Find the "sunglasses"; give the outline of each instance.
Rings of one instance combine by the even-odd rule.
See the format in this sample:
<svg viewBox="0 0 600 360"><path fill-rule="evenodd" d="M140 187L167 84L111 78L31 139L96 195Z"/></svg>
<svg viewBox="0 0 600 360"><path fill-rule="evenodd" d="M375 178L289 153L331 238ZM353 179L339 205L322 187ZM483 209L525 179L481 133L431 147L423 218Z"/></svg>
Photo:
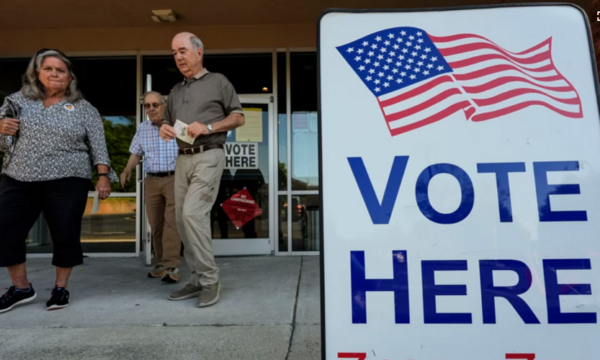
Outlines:
<svg viewBox="0 0 600 360"><path fill-rule="evenodd" d="M36 53L36 58L48 51L54 51L58 53L65 58L68 59L68 58L64 53L57 49L49 48L45 48L40 50ZM66 65L70 67L68 64Z"/></svg>
<svg viewBox="0 0 600 360"><path fill-rule="evenodd" d="M36 55L36 57L37 57L48 51L53 51L57 52L63 56L63 57L68 58L64 53L57 49L48 48L44 48L44 49L39 50Z"/></svg>
<svg viewBox="0 0 600 360"><path fill-rule="evenodd" d="M144 108L147 110L151 108L151 107L154 108L158 108L162 105L164 104L158 103L144 103Z"/></svg>

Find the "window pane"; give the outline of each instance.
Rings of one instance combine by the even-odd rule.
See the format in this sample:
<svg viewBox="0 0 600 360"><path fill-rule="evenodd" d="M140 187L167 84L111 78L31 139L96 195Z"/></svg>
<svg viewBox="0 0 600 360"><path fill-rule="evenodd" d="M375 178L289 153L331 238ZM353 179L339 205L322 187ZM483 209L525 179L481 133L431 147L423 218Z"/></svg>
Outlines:
<svg viewBox="0 0 600 360"><path fill-rule="evenodd" d="M265 54L235 54L213 55L205 55L204 61L204 65L208 71L220 73L227 77L234 87L238 94L249 94L272 93L273 76L272 65L272 53ZM183 80L183 76L179 71L172 56L147 56L143 58L143 69L144 77L143 79L144 89L146 89L146 74L152 75L152 89L158 91L164 95L168 95L173 87Z"/></svg>
<svg viewBox="0 0 600 360"><path fill-rule="evenodd" d="M320 200L318 195L306 195L304 196L292 196L292 204L290 208L292 212L292 251L320 251L320 227L319 223L320 205Z"/></svg>
<svg viewBox="0 0 600 360"><path fill-rule="evenodd" d="M5 97L10 94L19 91L22 85L22 77L26 70L30 59L0 59L0 104L3 103Z"/></svg>
<svg viewBox="0 0 600 360"><path fill-rule="evenodd" d="M317 90L317 59L315 53L291 53L291 91L292 123L291 130L292 142L291 146L292 156L292 190L315 190L319 188L318 175L318 130L317 111L318 107Z"/></svg>
<svg viewBox="0 0 600 360"><path fill-rule="evenodd" d="M226 145L226 153L230 154L227 158L218 193L211 215L212 234L214 239L269 238L269 149L268 124L269 116L267 104L261 104L241 103L246 115L246 124L251 125L249 121L258 121L256 125L262 127L262 137L249 140L242 135L243 128L234 130L229 133Z"/></svg>
<svg viewBox="0 0 600 360"><path fill-rule="evenodd" d="M119 175L124 169L130 155L129 148L136 130L137 90L136 57L122 57L76 58L72 59L74 72L78 78L80 87L86 99L97 109L103 118L106 142L113 169ZM136 232L136 173L134 169L129 181L123 189L119 183L111 183L112 196L108 199L99 202L98 211L93 214L93 198L89 197L82 223L81 245L85 252L135 252ZM96 178L95 171L90 191L95 191ZM118 79L118 85L106 80L108 79Z"/></svg>
<svg viewBox="0 0 600 360"><path fill-rule="evenodd" d="M129 148L136 130L137 89L136 84L136 57L104 57L102 58L72 58L73 69L78 79L79 86L86 100L96 107L103 118L106 141L112 166L118 176L124 169L130 156ZM136 175L134 170L130 180L123 189L120 184L111 183L111 189L112 193L123 192L130 193L136 191ZM94 177L89 191L95 191L95 186L97 179L94 168ZM118 79L118 86L106 79Z"/></svg>
<svg viewBox="0 0 600 360"><path fill-rule="evenodd" d="M279 53L277 56L277 69L278 91L278 115L277 113L278 124L278 190L283 191L287 191L287 175L289 167L287 161L288 152L287 151L287 110L286 67L286 53Z"/></svg>
<svg viewBox="0 0 600 360"><path fill-rule="evenodd" d="M135 252L136 230L136 196L130 197L111 197L100 202L98 211L92 215L93 205L93 198L88 198L88 200L82 223L81 241L84 252Z"/></svg>
<svg viewBox="0 0 600 360"><path fill-rule="evenodd" d="M278 247L279 252L288 252L288 228L287 205L287 195L283 195L278 197L278 214L277 218L279 222Z"/></svg>

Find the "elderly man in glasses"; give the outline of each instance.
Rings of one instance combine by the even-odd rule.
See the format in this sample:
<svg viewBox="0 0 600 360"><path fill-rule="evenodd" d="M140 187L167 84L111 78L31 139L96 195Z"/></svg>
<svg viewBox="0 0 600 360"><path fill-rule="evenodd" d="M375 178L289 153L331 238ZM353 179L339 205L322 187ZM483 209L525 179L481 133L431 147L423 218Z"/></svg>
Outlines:
<svg viewBox="0 0 600 360"><path fill-rule="evenodd" d="M132 171L144 156L144 168L146 172L145 185L145 200L146 210L151 227L155 257L155 266L147 277L154 278L161 278L164 282L176 283L179 279L179 271L181 247L181 239L177 228L176 219L174 187L176 159L178 155L178 145L174 142L167 142L160 138L159 131L166 105L164 97L157 92L150 92L144 95L144 104L149 120L141 123L133 139L130 149L131 155L127 165L120 177L122 186L130 179Z"/></svg>

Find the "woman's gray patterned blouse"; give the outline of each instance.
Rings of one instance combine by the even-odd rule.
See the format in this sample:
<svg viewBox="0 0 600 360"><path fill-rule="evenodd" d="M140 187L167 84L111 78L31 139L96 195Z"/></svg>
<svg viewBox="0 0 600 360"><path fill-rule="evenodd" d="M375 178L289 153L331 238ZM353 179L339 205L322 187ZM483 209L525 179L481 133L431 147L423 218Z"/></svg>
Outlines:
<svg viewBox="0 0 600 360"><path fill-rule="evenodd" d="M17 180L26 182L45 181L71 177L92 179L92 165L104 164L110 167L110 161L106 144L102 120L98 111L86 100L80 100L73 104L62 101L45 109L42 100L31 100L26 98L19 92L8 96L20 105L20 125L18 138L11 156L7 157L6 152L13 138L0 134L0 152L5 152L5 158L9 162L4 161L2 173ZM118 178L111 167L109 172L110 180L118 183Z"/></svg>

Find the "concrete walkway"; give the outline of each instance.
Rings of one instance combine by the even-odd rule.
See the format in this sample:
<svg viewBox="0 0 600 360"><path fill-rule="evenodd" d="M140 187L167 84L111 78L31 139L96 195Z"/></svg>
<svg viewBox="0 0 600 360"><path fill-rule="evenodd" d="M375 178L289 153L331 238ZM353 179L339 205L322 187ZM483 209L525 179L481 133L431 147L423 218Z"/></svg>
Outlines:
<svg viewBox="0 0 600 360"><path fill-rule="evenodd" d="M0 315L0 358L25 360L30 359L204 359L320 360L320 336L319 257L242 257L217 259L223 285L220 302L214 306L202 309L196 307L196 299L175 302L167 300L167 294L185 285L188 278L187 268L183 265L181 283L169 284L145 277L150 268L143 266L136 258L87 258L83 266L75 268L69 286L71 293L71 305L64 310L49 312L44 308L54 282L54 269L50 264L50 259L29 259L28 264L29 277L39 297L33 302ZM0 274L0 288L9 287L10 281L7 272Z"/></svg>

